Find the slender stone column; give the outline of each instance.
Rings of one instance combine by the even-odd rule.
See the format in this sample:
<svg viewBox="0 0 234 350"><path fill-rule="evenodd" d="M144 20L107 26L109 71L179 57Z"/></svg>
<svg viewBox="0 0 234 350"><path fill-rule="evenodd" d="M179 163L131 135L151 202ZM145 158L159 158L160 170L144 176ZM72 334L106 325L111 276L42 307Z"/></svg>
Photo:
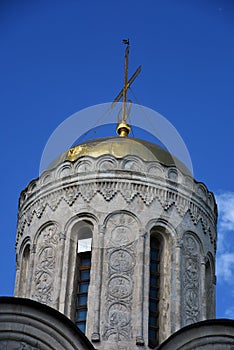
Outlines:
<svg viewBox="0 0 234 350"><path fill-rule="evenodd" d="M136 345L144 346L143 330L143 326L144 306L144 286L145 264L145 235L146 233L142 230L140 230L140 233L138 247L138 253L139 261L142 262L138 265L139 277L139 281L140 281L138 290L137 301L137 316L138 314L137 323Z"/></svg>
<svg viewBox="0 0 234 350"><path fill-rule="evenodd" d="M14 296L17 297L22 296L19 294L20 290L20 264L19 257L20 256L16 255L16 272L15 283Z"/></svg>
<svg viewBox="0 0 234 350"><path fill-rule="evenodd" d="M175 249L175 287L173 295L174 303L174 309L173 318L171 324L171 333L173 333L177 330L181 328L181 272L181 258L182 246L183 242L181 238L178 238L177 241Z"/></svg>
<svg viewBox="0 0 234 350"><path fill-rule="evenodd" d="M96 241L97 245L93 248L96 250L96 255L97 259L96 264L97 264L96 273L96 275L97 273L95 286L96 290L96 295L94 307L94 317L93 328L93 332L91 336L91 340L94 342L99 342L100 340L100 327L101 305L101 301L102 281L103 259L104 240L105 228L102 224L99 227L99 238L98 242Z"/></svg>
<svg viewBox="0 0 234 350"><path fill-rule="evenodd" d="M32 247L30 255L29 267L28 274L28 280L26 286L26 297L31 298L33 298L34 288L33 290L32 286L34 282L33 281L33 273L35 260L36 246L37 245L33 244Z"/></svg>
<svg viewBox="0 0 234 350"><path fill-rule="evenodd" d="M201 257L201 264L200 281L201 298L201 302L200 309L201 310L200 317L201 319L199 320L205 320L206 318L207 303L206 296L205 280L206 276L205 272L206 266L205 258L203 257Z"/></svg>
<svg viewBox="0 0 234 350"><path fill-rule="evenodd" d="M56 293L55 298L55 303L54 307L58 310L59 310L60 304L59 305L60 299L60 295L62 287L62 269L64 258L64 254L66 235L62 232L60 232L59 235L58 252L59 252L58 259L58 263L57 261L58 267L58 272L59 270L57 281L57 287L55 293Z"/></svg>

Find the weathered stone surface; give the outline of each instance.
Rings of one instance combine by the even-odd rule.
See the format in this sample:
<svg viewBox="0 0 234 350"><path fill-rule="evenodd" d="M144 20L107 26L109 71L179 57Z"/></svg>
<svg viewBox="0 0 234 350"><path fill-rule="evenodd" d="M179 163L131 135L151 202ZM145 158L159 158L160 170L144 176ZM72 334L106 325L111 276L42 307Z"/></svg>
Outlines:
<svg viewBox="0 0 234 350"><path fill-rule="evenodd" d="M210 320L197 323L183 328L174 334L157 348L159 350L234 350L234 320L223 319L217 320Z"/></svg>
<svg viewBox="0 0 234 350"><path fill-rule="evenodd" d="M0 349L3 350L94 350L93 346L88 340L75 326L69 319L57 311L47 306L31 300L21 298L5 297L0 297Z"/></svg>
<svg viewBox="0 0 234 350"><path fill-rule="evenodd" d="M73 163L67 161L53 169L44 172L39 179L32 181L21 195L20 199L16 251L17 249L17 275L15 289L15 295L34 299L58 310L74 321L77 254L77 242L87 229L91 231L93 236L91 278L89 290L86 336L93 340L97 349L137 349L139 345L148 348L148 314L149 292L150 235L153 231L159 233L163 244L161 271L159 315L159 338L161 342L185 324L200 321L215 314L215 277L214 263L216 248L216 207L214 198L204 185L193 180L188 174L184 175L180 170L172 166L166 166L156 161L146 162L136 156L126 156L122 160L106 154L97 158L86 156ZM208 303L204 285L209 286L211 296Z"/></svg>

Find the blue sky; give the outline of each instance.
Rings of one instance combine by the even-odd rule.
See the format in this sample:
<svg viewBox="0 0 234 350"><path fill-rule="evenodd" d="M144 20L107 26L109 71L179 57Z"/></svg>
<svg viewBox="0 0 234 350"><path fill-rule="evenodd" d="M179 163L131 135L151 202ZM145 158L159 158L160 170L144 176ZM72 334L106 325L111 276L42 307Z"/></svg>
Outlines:
<svg viewBox="0 0 234 350"><path fill-rule="evenodd" d="M0 103L1 127L1 176L0 283L0 295L13 295L15 263L14 248L18 199L20 191L25 188L30 180L37 177L42 153L47 140L56 127L72 114L84 108L97 104L111 102L122 88L124 48L120 41L125 38L131 38L130 75L141 63L142 71L132 87L132 100L159 112L175 126L186 144L191 156L196 179L205 183L217 196L220 209L217 275L217 317L234 317L234 187L233 183L234 159L232 152L234 148L233 128L234 124L234 5L232 0L193 0L109 1L47 0L35 1L1 0L0 7Z"/></svg>

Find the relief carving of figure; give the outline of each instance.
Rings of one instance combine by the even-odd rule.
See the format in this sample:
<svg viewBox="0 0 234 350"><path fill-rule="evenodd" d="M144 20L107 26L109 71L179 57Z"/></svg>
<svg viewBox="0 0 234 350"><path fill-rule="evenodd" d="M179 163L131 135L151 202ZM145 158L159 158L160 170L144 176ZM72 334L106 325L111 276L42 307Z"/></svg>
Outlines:
<svg viewBox="0 0 234 350"><path fill-rule="evenodd" d="M39 272L36 277L36 291L35 296L37 299L39 301L43 303L47 303L52 301L52 276L46 272L42 272L44 271L40 272Z"/></svg>
<svg viewBox="0 0 234 350"><path fill-rule="evenodd" d="M134 264L134 262L133 258L131 254L125 250L121 249L117 250L116 250L111 254L110 259L110 265L115 271L120 272L124 272L128 271L133 268Z"/></svg>
<svg viewBox="0 0 234 350"><path fill-rule="evenodd" d="M54 252L53 247L46 247L39 253L39 257L38 262L40 266L41 269L48 269L50 270L54 268L55 262Z"/></svg>
<svg viewBox="0 0 234 350"><path fill-rule="evenodd" d="M57 226L55 224L51 224L45 228L41 233L41 240L45 242L49 242L55 244L57 244L59 236L57 230Z"/></svg>
<svg viewBox="0 0 234 350"><path fill-rule="evenodd" d="M129 227L127 227L122 225L115 227L112 231L111 236L113 243L117 245L118 246L120 246L128 244L131 240L132 233Z"/></svg>
<svg viewBox="0 0 234 350"><path fill-rule="evenodd" d="M122 276L115 276L117 277L113 277L109 282L109 293L113 296L119 299L128 297L131 293L131 290L132 288L130 279Z"/></svg>
<svg viewBox="0 0 234 350"><path fill-rule="evenodd" d="M135 264L135 256L138 233L140 233L137 220L127 213L116 213L109 218L106 225L105 230L107 238L106 241L109 249L106 250L107 254L105 256L108 268L106 291L106 300L105 307L106 323L103 330L103 339L112 339L117 341L124 340L128 340L132 338L132 326L131 319L134 284L132 277Z"/></svg>
<svg viewBox="0 0 234 350"><path fill-rule="evenodd" d="M197 280L198 269L198 265L196 259L197 261L196 257L194 258L189 257L186 259L185 272L187 276L190 280L195 281Z"/></svg>
<svg viewBox="0 0 234 350"><path fill-rule="evenodd" d="M198 310L198 295L196 290L191 288L186 290L186 302L189 308L188 317L192 316L195 317L197 316Z"/></svg>
<svg viewBox="0 0 234 350"><path fill-rule="evenodd" d="M50 224L42 230L37 242L36 268L34 273L34 277L35 291L34 297L39 301L46 304L51 304L53 301L53 284L55 272L56 260L56 246L58 242L59 238L58 229L55 224Z"/></svg>
<svg viewBox="0 0 234 350"><path fill-rule="evenodd" d="M129 312L124 304L116 303L112 305L109 310L109 317L110 323L112 326L119 327L123 327L127 325L129 321Z"/></svg>

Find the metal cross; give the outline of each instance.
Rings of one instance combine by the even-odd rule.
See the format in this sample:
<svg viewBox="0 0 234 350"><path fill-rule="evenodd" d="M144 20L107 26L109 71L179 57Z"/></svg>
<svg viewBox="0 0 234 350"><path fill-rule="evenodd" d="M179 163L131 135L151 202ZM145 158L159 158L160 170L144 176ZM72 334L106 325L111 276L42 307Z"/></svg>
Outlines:
<svg viewBox="0 0 234 350"><path fill-rule="evenodd" d="M126 113L127 92L128 89L140 72L142 67L140 65L128 81L128 64L129 50L130 46L129 39L125 40L123 40L123 42L126 46L125 53L125 58L124 77L124 86L123 88L114 100L111 106L113 108L118 101L123 97L122 104L122 123L126 123L127 116Z"/></svg>

